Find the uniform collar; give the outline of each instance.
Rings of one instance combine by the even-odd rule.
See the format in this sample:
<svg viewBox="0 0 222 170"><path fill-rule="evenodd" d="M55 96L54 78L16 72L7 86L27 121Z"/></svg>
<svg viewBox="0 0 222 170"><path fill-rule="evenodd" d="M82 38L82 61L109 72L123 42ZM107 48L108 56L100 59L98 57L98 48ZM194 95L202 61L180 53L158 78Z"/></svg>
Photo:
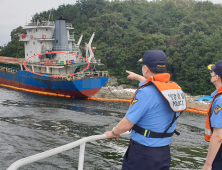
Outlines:
<svg viewBox="0 0 222 170"><path fill-rule="evenodd" d="M216 89L211 95L211 97L214 97L217 92L218 89Z"/></svg>
<svg viewBox="0 0 222 170"><path fill-rule="evenodd" d="M154 76L149 77L146 81L146 83L150 81L156 81L169 82L170 78L170 74L168 73L159 73L161 74L157 74Z"/></svg>
<svg viewBox="0 0 222 170"><path fill-rule="evenodd" d="M217 93L222 92L222 86L220 87L214 91L211 95L211 97L214 97Z"/></svg>

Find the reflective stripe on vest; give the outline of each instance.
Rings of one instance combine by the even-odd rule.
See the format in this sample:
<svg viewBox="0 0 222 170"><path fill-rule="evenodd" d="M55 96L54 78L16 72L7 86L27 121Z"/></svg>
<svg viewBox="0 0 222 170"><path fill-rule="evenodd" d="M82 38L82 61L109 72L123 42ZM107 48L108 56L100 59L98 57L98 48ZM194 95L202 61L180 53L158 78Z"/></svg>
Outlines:
<svg viewBox="0 0 222 170"><path fill-rule="evenodd" d="M205 129L205 134L210 135L211 135L211 130L206 128Z"/></svg>
<svg viewBox="0 0 222 170"><path fill-rule="evenodd" d="M208 108L206 119L205 132L204 137L205 135L205 140L209 142L211 138L213 132L212 131L210 123L211 109L211 107L215 99L221 94L222 94L222 86L216 91L218 92L214 95L213 99L210 104Z"/></svg>

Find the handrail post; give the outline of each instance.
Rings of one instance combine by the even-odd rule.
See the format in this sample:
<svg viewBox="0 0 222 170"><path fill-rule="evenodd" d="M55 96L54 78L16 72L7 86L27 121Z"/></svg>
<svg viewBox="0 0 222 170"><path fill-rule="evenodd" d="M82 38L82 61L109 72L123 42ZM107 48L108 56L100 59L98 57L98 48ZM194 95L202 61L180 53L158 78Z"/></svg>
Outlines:
<svg viewBox="0 0 222 170"><path fill-rule="evenodd" d="M85 147L85 142L80 145L79 158L78 170L83 170L84 159Z"/></svg>

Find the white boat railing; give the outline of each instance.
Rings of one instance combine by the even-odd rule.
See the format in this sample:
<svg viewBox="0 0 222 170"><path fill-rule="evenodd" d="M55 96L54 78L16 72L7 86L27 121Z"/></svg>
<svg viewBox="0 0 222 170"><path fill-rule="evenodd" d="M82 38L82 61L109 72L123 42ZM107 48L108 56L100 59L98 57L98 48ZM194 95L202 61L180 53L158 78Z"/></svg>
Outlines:
<svg viewBox="0 0 222 170"><path fill-rule="evenodd" d="M15 162L8 167L7 170L17 170L19 167L32 163L43 159L57 154L74 148L78 146L80 146L79 157L78 170L83 170L84 159L85 147L86 142L99 140L102 139L107 139L108 137L104 134L100 135L97 135L86 137L71 143L55 148L38 154L21 159ZM129 136L130 132L126 132L120 135L121 136Z"/></svg>

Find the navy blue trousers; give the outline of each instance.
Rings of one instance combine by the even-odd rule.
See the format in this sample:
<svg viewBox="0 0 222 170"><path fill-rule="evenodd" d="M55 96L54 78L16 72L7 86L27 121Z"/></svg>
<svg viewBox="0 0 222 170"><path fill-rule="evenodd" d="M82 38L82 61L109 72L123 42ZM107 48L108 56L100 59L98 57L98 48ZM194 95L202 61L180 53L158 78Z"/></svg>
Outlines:
<svg viewBox="0 0 222 170"><path fill-rule="evenodd" d="M216 156L212 165L212 170L222 170L222 146L221 146Z"/></svg>
<svg viewBox="0 0 222 170"><path fill-rule="evenodd" d="M160 147L149 147L138 144L133 141L131 141L129 146L125 154L122 167L122 170L169 170L171 161L170 152L170 146Z"/></svg>

